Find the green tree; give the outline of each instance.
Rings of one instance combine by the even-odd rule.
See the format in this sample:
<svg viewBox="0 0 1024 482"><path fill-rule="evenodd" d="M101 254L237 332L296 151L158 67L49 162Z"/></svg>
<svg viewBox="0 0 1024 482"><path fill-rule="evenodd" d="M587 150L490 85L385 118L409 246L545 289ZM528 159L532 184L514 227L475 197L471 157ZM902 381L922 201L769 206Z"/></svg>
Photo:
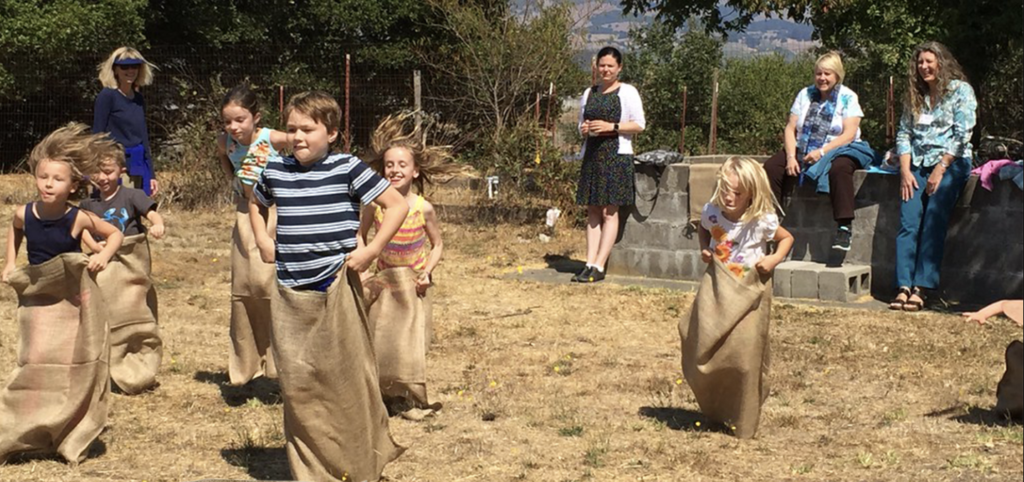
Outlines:
<svg viewBox="0 0 1024 482"><path fill-rule="evenodd" d="M722 43L703 32L698 26L685 33L663 22L655 22L649 26L630 31L630 43L633 47L625 61L623 77L637 87L643 97L648 130L636 140L640 152L663 148L674 150L678 147L681 123L683 88L687 89L687 127L685 144L689 154L704 153L710 121L712 78L714 69L722 62Z"/></svg>
<svg viewBox="0 0 1024 482"><path fill-rule="evenodd" d="M146 0L101 0L95 1L71 0L42 1L38 0L0 0L0 99L17 99L32 95L43 90L58 91L70 85L76 80L64 75L79 68L82 56L92 60L123 44L139 44L144 42L142 12L146 5Z"/></svg>
<svg viewBox="0 0 1024 482"><path fill-rule="evenodd" d="M653 0L620 0L626 14L642 15L648 12L656 12L658 20L670 26L681 27L694 18L699 19L707 32L721 34L742 31L760 15L780 15L799 21L808 20L808 11L815 4L829 3L828 0Z"/></svg>
<svg viewBox="0 0 1024 482"><path fill-rule="evenodd" d="M421 51L423 63L431 64L441 88L435 95L442 103L452 108L454 116L468 132L485 132L491 138L499 138L525 114L530 111L538 93L546 93L551 83L561 86L583 85L580 68L573 60L577 53L574 41L574 23L567 4L546 5L530 4L532 9L524 14L506 10L496 17L486 8L453 0L429 0L440 23L440 31L452 42Z"/></svg>

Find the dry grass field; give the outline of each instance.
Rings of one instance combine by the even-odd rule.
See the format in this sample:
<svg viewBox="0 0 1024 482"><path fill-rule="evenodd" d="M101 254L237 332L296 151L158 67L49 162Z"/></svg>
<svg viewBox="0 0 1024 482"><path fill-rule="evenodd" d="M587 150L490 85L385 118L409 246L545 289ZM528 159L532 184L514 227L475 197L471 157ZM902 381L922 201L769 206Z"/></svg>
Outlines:
<svg viewBox="0 0 1024 482"><path fill-rule="evenodd" d="M589 286L539 284L507 277L519 269L543 268L545 254L580 258L583 234L566 230L548 244L537 242L538 226L444 223L447 252L435 286L435 343L428 359L429 393L445 407L436 417L420 423L393 418L390 429L409 452L386 468L387 481L437 481L918 480L1022 480L1022 427L991 413L1005 345L1021 336L1021 330L1005 319L986 327L969 326L952 314L902 314L854 309L814 307L777 300L773 311L773 393L766 404L759 438L740 442L696 414L697 407L681 375L677 322L687 315L693 296L672 291L605 284ZM289 479L283 448L282 407L274 381L260 380L240 389L226 385L230 267L228 260L232 215L228 210L185 212L167 209L169 237L153 244L165 353L157 390L135 397L112 394L109 423L90 459L76 467L54 459L23 459L0 467L0 480L88 481L190 481L202 479ZM17 351L16 298L10 287L0 287L0 377L5 383ZM0 180L4 238L15 203L29 199L29 186L19 178Z"/></svg>

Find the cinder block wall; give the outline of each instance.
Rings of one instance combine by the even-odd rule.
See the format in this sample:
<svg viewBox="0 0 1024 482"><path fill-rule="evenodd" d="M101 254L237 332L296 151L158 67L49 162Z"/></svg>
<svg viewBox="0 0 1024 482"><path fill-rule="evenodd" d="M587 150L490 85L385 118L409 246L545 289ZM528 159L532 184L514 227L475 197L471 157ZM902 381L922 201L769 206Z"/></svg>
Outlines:
<svg viewBox="0 0 1024 482"><path fill-rule="evenodd" d="M947 239L941 290L946 300L983 303L1005 298L1024 298L1024 194L1010 182L997 182L994 192L986 191L972 176L954 213ZM872 267L872 293L881 298L888 298L894 290L895 241L899 228L899 176L859 172L855 174L857 208L852 251L840 260L830 246L835 227L828 197L815 194L813 182L797 188L782 208L787 212L783 225L793 232L796 242L791 259L824 263L842 261L847 264L867 265ZM609 262L609 273L667 279L697 280L706 268L701 261L697 233L688 224L688 198L689 164L678 164L662 168L637 165L637 204L623 213L622 234ZM708 156L689 159L691 163L722 163L727 156Z"/></svg>

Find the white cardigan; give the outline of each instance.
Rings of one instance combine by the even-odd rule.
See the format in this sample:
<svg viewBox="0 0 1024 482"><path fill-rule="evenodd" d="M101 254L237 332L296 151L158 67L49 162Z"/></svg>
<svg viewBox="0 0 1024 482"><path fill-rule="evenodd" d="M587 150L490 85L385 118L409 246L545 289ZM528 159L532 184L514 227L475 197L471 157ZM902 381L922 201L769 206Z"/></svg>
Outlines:
<svg viewBox="0 0 1024 482"><path fill-rule="evenodd" d="M622 113L620 123L633 122L637 123L642 129L646 129L646 124L642 101L639 93L636 88L629 84L621 83L617 93L620 100ZM619 134L619 149L618 154L623 155L635 155L632 143L633 135L627 135ZM578 128L581 132L586 107L592 88L589 88L583 93L580 110ZM584 142L581 157L585 154L586 142Z"/></svg>

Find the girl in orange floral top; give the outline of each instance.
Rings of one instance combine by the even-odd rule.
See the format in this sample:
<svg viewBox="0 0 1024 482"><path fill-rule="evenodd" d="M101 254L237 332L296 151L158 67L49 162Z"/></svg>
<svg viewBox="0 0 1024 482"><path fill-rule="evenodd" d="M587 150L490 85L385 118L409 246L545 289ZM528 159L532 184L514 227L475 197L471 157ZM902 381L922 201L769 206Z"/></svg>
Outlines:
<svg viewBox="0 0 1024 482"><path fill-rule="evenodd" d="M789 254L794 242L793 236L779 225L779 219L776 213L777 202L772 193L766 173L761 165L752 159L734 157L727 160L718 172L716 190L711 201L704 207L699 234L702 250L702 258L705 263L710 263L717 259L739 278L754 270L764 276L772 273L777 265ZM768 255L768 241L774 241L777 245L776 253Z"/></svg>

